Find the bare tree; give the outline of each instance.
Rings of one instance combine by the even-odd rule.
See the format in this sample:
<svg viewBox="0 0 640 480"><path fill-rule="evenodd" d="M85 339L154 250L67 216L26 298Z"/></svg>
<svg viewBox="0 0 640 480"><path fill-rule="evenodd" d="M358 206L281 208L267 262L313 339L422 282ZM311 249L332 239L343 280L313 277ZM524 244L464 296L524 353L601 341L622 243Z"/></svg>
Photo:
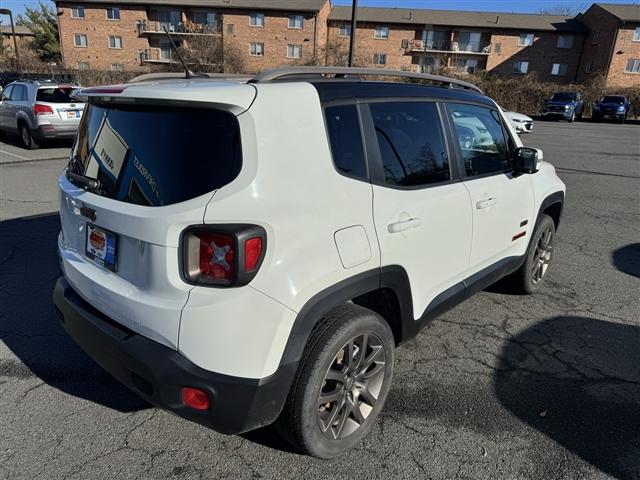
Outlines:
<svg viewBox="0 0 640 480"><path fill-rule="evenodd" d="M226 73L242 73L245 69L244 59L235 40L229 38L225 38L221 35L191 35L183 37L183 45L179 48L182 55L187 63L195 71L203 72Z"/></svg>

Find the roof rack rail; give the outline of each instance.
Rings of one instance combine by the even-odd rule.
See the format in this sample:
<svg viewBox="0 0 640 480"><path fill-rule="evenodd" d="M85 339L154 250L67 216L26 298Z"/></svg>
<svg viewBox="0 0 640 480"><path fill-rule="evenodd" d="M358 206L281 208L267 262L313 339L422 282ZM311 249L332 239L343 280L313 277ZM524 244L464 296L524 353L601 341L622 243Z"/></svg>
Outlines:
<svg viewBox="0 0 640 480"><path fill-rule="evenodd" d="M395 77L429 81L430 82L437 83L450 88L457 87L474 91L483 95L482 89L471 83L453 78L438 75L418 73L403 71L374 68L332 67L284 67L265 71L260 73L251 79L248 83L264 83L291 77L313 75L334 75L334 78L345 78L349 76L374 76Z"/></svg>
<svg viewBox="0 0 640 480"><path fill-rule="evenodd" d="M160 72L158 73L150 73L137 76L127 81L127 83L138 83L148 81L184 79L184 72ZM251 75L218 73L201 73L198 78L205 78L223 80L227 79L232 80L247 80L251 79Z"/></svg>

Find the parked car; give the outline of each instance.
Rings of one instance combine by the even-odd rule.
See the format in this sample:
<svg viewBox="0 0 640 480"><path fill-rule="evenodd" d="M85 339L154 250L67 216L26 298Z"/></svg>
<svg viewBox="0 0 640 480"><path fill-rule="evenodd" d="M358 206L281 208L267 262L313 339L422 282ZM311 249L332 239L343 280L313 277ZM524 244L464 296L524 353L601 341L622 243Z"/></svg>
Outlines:
<svg viewBox="0 0 640 480"><path fill-rule="evenodd" d="M292 67L263 73L250 80L150 78L148 82L84 89L78 94L89 99L67 170L59 176L61 229L58 245L62 274L52 295L63 326L72 338L107 371L146 400L183 417L231 435L277 422L277 429L300 451L322 458L335 457L360 442L371 429L390 391L396 346L411 339L436 316L503 277L522 293L535 293L544 282L555 251L555 234L563 207L565 186L539 150L525 147L495 103L474 86L460 80L395 71L325 67ZM453 86L359 81L360 75L411 76Z"/></svg>
<svg viewBox="0 0 640 480"><path fill-rule="evenodd" d="M582 119L584 111L584 103L581 94L577 92L558 92L553 95L551 99L545 101L541 113L544 118L562 118L571 122L575 121L577 119Z"/></svg>
<svg viewBox="0 0 640 480"><path fill-rule="evenodd" d="M620 123L624 123L626 120L630 110L631 104L627 97L620 95L608 95L602 97L599 101L594 103L592 111L592 119L595 121L599 121L608 117L615 119Z"/></svg>
<svg viewBox="0 0 640 480"><path fill-rule="evenodd" d="M509 111L504 111L503 109L504 114L510 122L515 129L517 133L529 133L533 130L534 122L532 118L520 113Z"/></svg>
<svg viewBox="0 0 640 480"><path fill-rule="evenodd" d="M7 85L0 96L0 131L9 134L18 134L23 146L28 149L37 149L42 141L53 139L74 139L84 108L84 103L72 99L70 95L79 86L70 84L63 84L47 81L38 81L26 80L12 82Z"/></svg>

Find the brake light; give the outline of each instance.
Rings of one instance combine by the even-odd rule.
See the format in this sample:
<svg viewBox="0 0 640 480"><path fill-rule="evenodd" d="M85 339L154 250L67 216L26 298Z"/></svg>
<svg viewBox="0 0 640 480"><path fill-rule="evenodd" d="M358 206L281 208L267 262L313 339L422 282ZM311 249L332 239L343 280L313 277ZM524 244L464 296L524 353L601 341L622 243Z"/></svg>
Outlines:
<svg viewBox="0 0 640 480"><path fill-rule="evenodd" d="M266 242L266 233L263 228L253 225L217 225L189 228L183 236L183 268L184 278L190 283L201 285L232 287L246 285L254 278L264 257Z"/></svg>
<svg viewBox="0 0 640 480"><path fill-rule="evenodd" d="M53 109L50 106L36 103L33 108L34 114L37 115L53 115L54 113Z"/></svg>
<svg viewBox="0 0 640 480"><path fill-rule="evenodd" d="M182 387L182 400L183 404L194 409L199 410L208 410L210 406L210 399L208 394L204 390L188 387Z"/></svg>

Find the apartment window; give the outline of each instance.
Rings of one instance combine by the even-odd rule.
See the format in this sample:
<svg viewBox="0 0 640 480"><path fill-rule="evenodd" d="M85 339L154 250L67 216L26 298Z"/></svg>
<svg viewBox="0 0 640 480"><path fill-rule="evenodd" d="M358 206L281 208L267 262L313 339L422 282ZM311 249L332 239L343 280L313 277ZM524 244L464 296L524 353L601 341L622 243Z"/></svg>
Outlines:
<svg viewBox="0 0 640 480"><path fill-rule="evenodd" d="M625 72L630 73L640 73L640 59L629 59L625 69Z"/></svg>
<svg viewBox="0 0 640 480"><path fill-rule="evenodd" d="M287 56L289 58L299 59L302 58L302 45L288 45Z"/></svg>
<svg viewBox="0 0 640 480"><path fill-rule="evenodd" d="M109 48L114 49L122 49L122 37L118 36L109 36L108 42L109 46Z"/></svg>
<svg viewBox="0 0 640 480"><path fill-rule="evenodd" d="M265 23L265 18L263 13L254 13L250 14L250 26L257 27L264 27Z"/></svg>
<svg viewBox="0 0 640 480"><path fill-rule="evenodd" d="M78 71L79 70L88 70L90 69L90 65L89 62L81 61L80 60L77 64Z"/></svg>
<svg viewBox="0 0 640 480"><path fill-rule="evenodd" d="M638 27L636 27L634 32L633 41L638 42L640 42L640 26Z"/></svg>
<svg viewBox="0 0 640 480"><path fill-rule="evenodd" d="M526 74L528 71L529 62L527 61L516 61L514 64L514 70L513 68L514 73L522 74Z"/></svg>
<svg viewBox="0 0 640 480"><path fill-rule="evenodd" d="M74 18L85 18L85 12L84 7L81 6L71 7L71 17Z"/></svg>
<svg viewBox="0 0 640 480"><path fill-rule="evenodd" d="M88 46L87 34L74 34L74 46L78 47L82 47L84 48Z"/></svg>
<svg viewBox="0 0 640 480"><path fill-rule="evenodd" d="M250 46L250 55L255 56L264 56L264 44L262 43L251 43Z"/></svg>
<svg viewBox="0 0 640 480"><path fill-rule="evenodd" d="M227 24L226 26L226 30L228 34L233 34L235 29L234 28L234 24Z"/></svg>
<svg viewBox="0 0 640 480"><path fill-rule="evenodd" d="M598 44L599 36L600 31L594 31L592 32L591 43L592 45L596 45Z"/></svg>
<svg viewBox="0 0 640 480"><path fill-rule="evenodd" d="M588 74L591 73L592 69L592 62L587 62L584 66L584 72Z"/></svg>
<svg viewBox="0 0 640 480"><path fill-rule="evenodd" d="M124 65L119 63L115 63L111 64L111 71L118 72L123 72L124 70Z"/></svg>
<svg viewBox="0 0 640 480"><path fill-rule="evenodd" d="M389 37L389 27L385 26L377 26L374 31L374 38L379 39L388 39Z"/></svg>
<svg viewBox="0 0 640 480"><path fill-rule="evenodd" d="M288 17L288 28L291 29L303 29L304 27L304 17L301 15L293 15Z"/></svg>
<svg viewBox="0 0 640 480"><path fill-rule="evenodd" d="M198 11L192 13L193 20L197 25L211 28L217 26L217 21L216 14L212 12Z"/></svg>
<svg viewBox="0 0 640 480"><path fill-rule="evenodd" d="M501 43L497 43L493 45L494 53L500 54L501 52Z"/></svg>
<svg viewBox="0 0 640 480"><path fill-rule="evenodd" d="M373 63L376 65L386 65L387 61L387 54L383 53L374 53L373 58Z"/></svg>
<svg viewBox="0 0 640 480"><path fill-rule="evenodd" d="M568 66L567 64L554 63L553 62L551 71L551 75L556 76L564 76L567 74Z"/></svg>
<svg viewBox="0 0 640 480"><path fill-rule="evenodd" d="M560 48L572 48L573 42L573 36L569 35L559 35L558 38L557 43L557 47Z"/></svg>
<svg viewBox="0 0 640 480"><path fill-rule="evenodd" d="M534 42L534 34L532 33L521 33L519 37L518 46L532 46Z"/></svg>
<svg viewBox="0 0 640 480"><path fill-rule="evenodd" d="M106 18L109 20L119 20L120 18L120 8L118 7L110 7L106 8Z"/></svg>
<svg viewBox="0 0 640 480"><path fill-rule="evenodd" d="M339 30L339 36L342 37L350 37L351 35L351 25L349 24L341 24Z"/></svg>

